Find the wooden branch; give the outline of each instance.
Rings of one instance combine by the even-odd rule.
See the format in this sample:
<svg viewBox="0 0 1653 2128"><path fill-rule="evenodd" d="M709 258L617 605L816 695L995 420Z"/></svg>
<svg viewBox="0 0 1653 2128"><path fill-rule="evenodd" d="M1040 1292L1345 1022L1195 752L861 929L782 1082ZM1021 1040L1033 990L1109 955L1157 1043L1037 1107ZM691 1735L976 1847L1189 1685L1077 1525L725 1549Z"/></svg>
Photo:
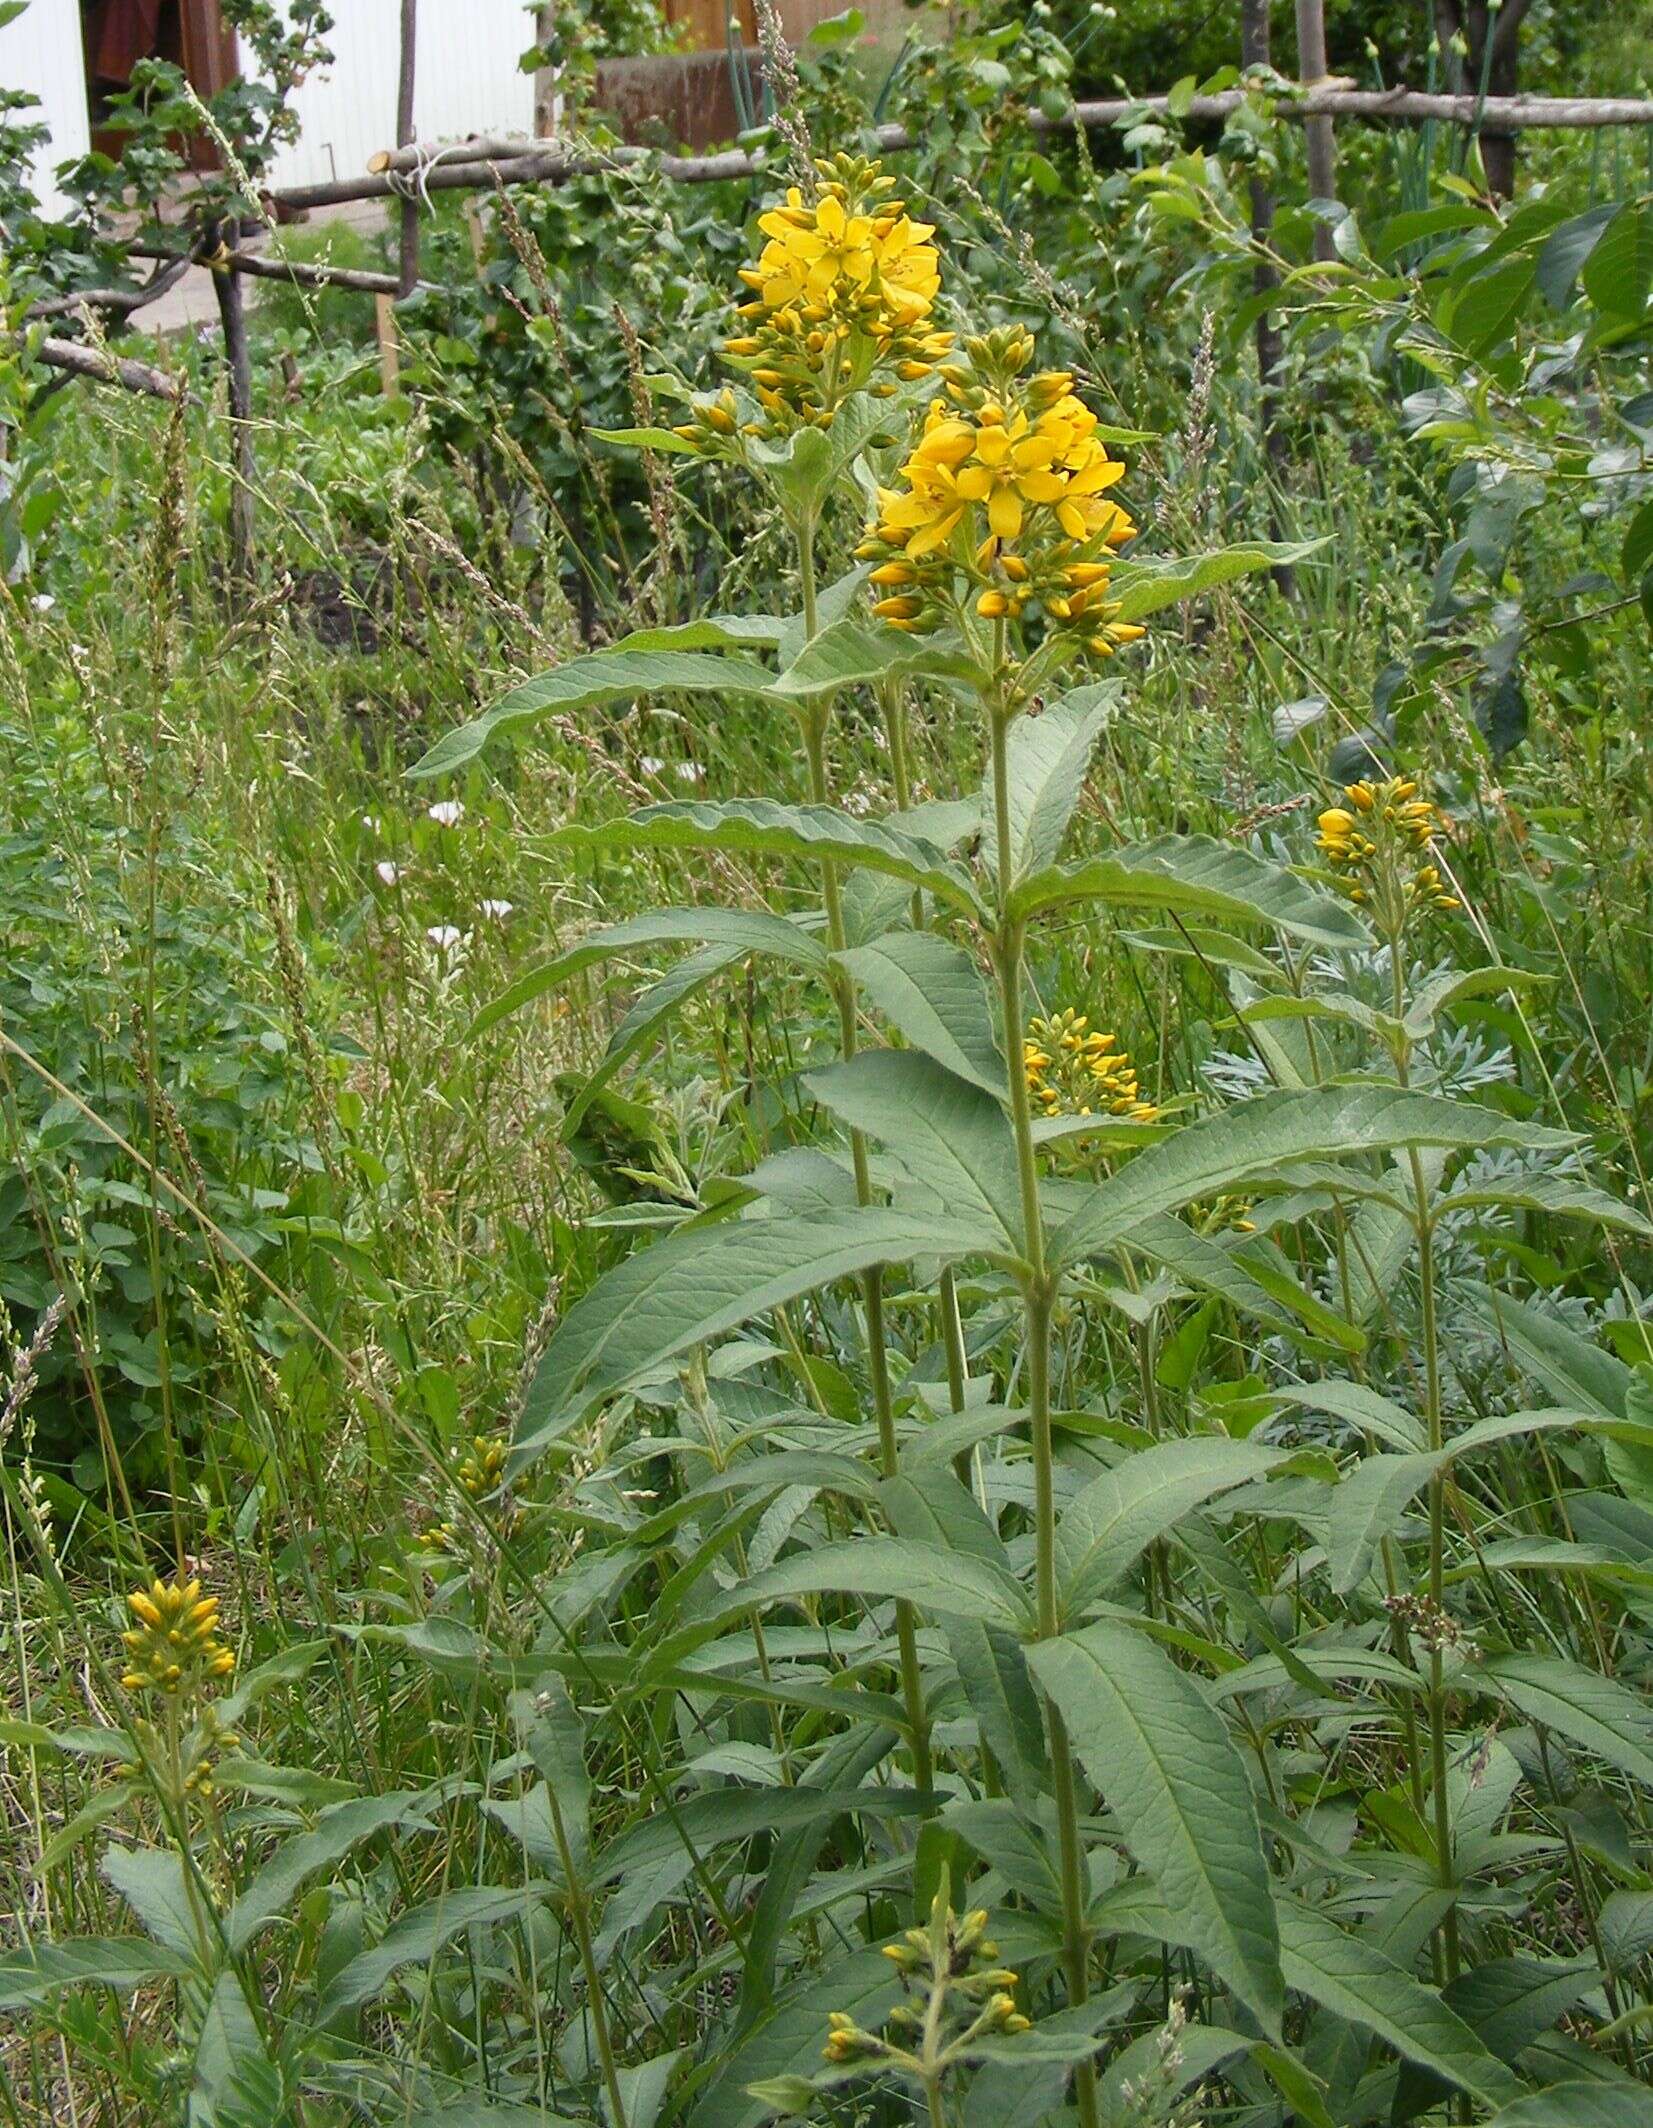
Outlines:
<svg viewBox="0 0 1653 2128"><path fill-rule="evenodd" d="M397 112L397 142L404 147L414 140L417 0L401 0L399 78ZM398 289L401 297L411 294L419 276L420 233L418 199L406 196L401 204Z"/></svg>
<svg viewBox="0 0 1653 2128"><path fill-rule="evenodd" d="M232 272L319 288L340 287L370 294L398 294L399 282L397 276L365 269L354 269L294 260L240 248L220 255L215 266ZM176 254L152 242L138 240L128 247L130 256L172 259L181 271L190 264L205 263L193 254Z"/></svg>
<svg viewBox="0 0 1653 2128"><path fill-rule="evenodd" d="M131 248L129 256L164 259L169 261L142 285L132 289L110 288L76 290L42 299L31 305L26 315L31 319L73 316L85 309L104 312L122 320L164 295L179 280L192 262L191 257Z"/></svg>
<svg viewBox="0 0 1653 2128"><path fill-rule="evenodd" d="M77 342L48 337L33 345L33 356L48 366L101 383L172 402L189 396L185 380L169 372L130 358L118 357L106 351Z"/></svg>
<svg viewBox="0 0 1653 2128"><path fill-rule="evenodd" d="M410 188L428 191L491 189L497 184L553 183L651 163L670 181L693 183L752 177L769 168L766 158L738 150L698 156L676 156L629 145L595 152L485 137L472 142L416 145L375 153L367 174L277 190L270 196L280 208L294 211L373 198L406 197ZM1337 87L1273 95L1276 116L1300 122L1319 116L1410 123L1472 123L1477 112L1474 96ZM1653 125L1653 101L1630 98L1595 99L1523 96L1487 99L1480 116L1484 130L1582 129ZM1058 120L1030 112L1028 121L1035 132L1111 127L1123 120L1168 112L1167 96L1082 101ZM1245 90L1191 99L1183 114L1199 120L1223 120L1244 104ZM914 144L906 127L892 123L876 128L876 147L895 153Z"/></svg>

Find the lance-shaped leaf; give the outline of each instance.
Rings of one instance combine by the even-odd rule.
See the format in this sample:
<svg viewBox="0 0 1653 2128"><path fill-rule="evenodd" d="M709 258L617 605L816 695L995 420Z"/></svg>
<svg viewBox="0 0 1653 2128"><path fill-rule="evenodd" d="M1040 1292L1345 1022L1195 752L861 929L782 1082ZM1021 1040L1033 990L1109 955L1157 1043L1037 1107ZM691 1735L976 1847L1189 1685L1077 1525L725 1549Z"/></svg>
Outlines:
<svg viewBox="0 0 1653 2128"><path fill-rule="evenodd" d="M710 1617L717 1618L784 1598L831 1593L852 1595L867 1601L903 1600L948 1619L972 1619L1011 1630L1025 1630L1032 1622L1031 1604L1011 1572L987 1559L910 1538L863 1537L825 1545L789 1558L745 1581L720 1598Z"/></svg>
<svg viewBox="0 0 1653 2128"><path fill-rule="evenodd" d="M821 1285L883 1262L899 1262L918 1256L952 1258L996 1251L1003 1239L997 1227L979 1228L959 1219L881 1208L855 1209L709 1225L689 1224L625 1260L596 1284L565 1317L542 1357L526 1398L517 1436L517 1465L589 1410L680 1353Z"/></svg>
<svg viewBox="0 0 1653 2128"><path fill-rule="evenodd" d="M1009 897L1013 914L1028 920L1048 910L1096 900L1121 909L1162 911L1230 924L1267 924L1318 946L1350 951L1370 944L1366 927L1354 909L1345 901L1238 846L1200 835L1169 836L1127 846L1066 865L1048 865L1020 879Z"/></svg>
<svg viewBox="0 0 1653 2128"><path fill-rule="evenodd" d="M1622 2085L1593 2081L1571 2081L1525 2095L1497 2112L1486 2128L1646 2128L1648 2100L1645 2089L1627 2082Z"/></svg>
<svg viewBox="0 0 1653 2128"><path fill-rule="evenodd" d="M974 1226L996 1227L1000 1245L1019 1253L1023 1247L1015 1141L1001 1105L976 1085L949 1072L921 1051L865 1050L848 1062L805 1075L808 1088L850 1126L880 1140L900 1167L921 1186L933 1191L950 1213L961 1215Z"/></svg>
<svg viewBox="0 0 1653 2128"><path fill-rule="evenodd" d="M653 693L716 693L731 696L764 694L773 684L775 675L756 659L677 650L633 651L622 644L614 649L575 658L512 689L478 717L444 735L408 773L418 779L449 773L477 757L492 740L517 733L550 714L568 714Z"/></svg>
<svg viewBox="0 0 1653 2128"><path fill-rule="evenodd" d="M0 1958L0 2011L9 2012L42 2007L61 1989L83 1985L98 1985L124 1991L161 1979L182 1976L196 1970L194 1957L138 1937L116 1938L76 1938L60 1943L43 1942Z"/></svg>
<svg viewBox="0 0 1653 2128"><path fill-rule="evenodd" d="M345 2010L358 2007L380 1994L396 1972L409 1965L431 1966L441 1946L466 1929L530 1917L546 1898L546 1887L531 1885L503 1886L473 1885L457 1887L398 1918L375 1946L356 1955L329 1982L315 2015L321 2027Z"/></svg>
<svg viewBox="0 0 1653 2128"><path fill-rule="evenodd" d="M1008 1084L986 986L976 962L964 951L930 931L893 931L871 943L837 956L867 998L907 1041L953 1073L1001 1100L1008 1098Z"/></svg>
<svg viewBox="0 0 1653 2128"><path fill-rule="evenodd" d="M1273 2036L1279 2032L1284 1993L1269 1872L1250 1780L1222 1721L1196 1683L1145 1637L1127 1625L1106 1621L1029 1648L1029 1666L1064 1718L1085 1771L1101 1790L1134 1856L1155 1877L1166 1904L1178 1913L1184 1938Z"/></svg>
<svg viewBox="0 0 1653 2128"><path fill-rule="evenodd" d="M739 945L710 945L684 957L634 1000L611 1037L601 1062L567 1105L564 1118L565 1134L575 1131L591 1102L635 1054L645 1049L667 1020L725 969L746 957L746 949Z"/></svg>
<svg viewBox="0 0 1653 2128"><path fill-rule="evenodd" d="M1049 705L1038 715L1019 718L1008 735L1006 780L1013 880L1055 863L1082 791L1094 745L1124 690L1118 681L1106 681L1079 688ZM980 802L980 818L989 828L986 843L990 858L996 846L990 825L996 820L996 795L990 766Z"/></svg>
<svg viewBox="0 0 1653 2128"><path fill-rule="evenodd" d="M1070 1613L1108 1592L1122 1580L1148 1546L1187 1515L1222 1492L1265 1475L1288 1458L1288 1451L1221 1437L1194 1436L1144 1449L1085 1485L1063 1511L1057 1530L1056 1547L1064 1610Z"/></svg>
<svg viewBox="0 0 1653 2128"><path fill-rule="evenodd" d="M687 943L729 949L731 959L757 952L818 972L828 966L828 955L817 937L785 917L765 911L733 909L715 906L665 909L599 928L560 954L530 970L482 1008L467 1031L474 1037L563 983L587 967L654 946Z"/></svg>
<svg viewBox="0 0 1653 2128"><path fill-rule="evenodd" d="M1137 622L1159 611L1260 570L1302 563L1328 542L1321 540L1291 543L1253 540L1205 555L1159 561L1132 559L1115 563L1110 591L1110 609L1118 602L1112 618Z"/></svg>
<svg viewBox="0 0 1653 2128"><path fill-rule="evenodd" d="M1325 1541L1334 1592L1344 1596L1365 1580L1383 1538L1392 1532L1410 1501L1446 1463L1445 1454L1422 1453L1372 1456L1363 1460L1336 1488L1331 1497L1326 1526Z"/></svg>
<svg viewBox="0 0 1653 2128"><path fill-rule="evenodd" d="M1299 1160L1345 1158L1412 1145L1465 1149L1504 1146L1561 1151L1577 1142L1568 1134L1518 1122L1485 1107L1383 1085L1351 1085L1265 1094L1205 1119L1139 1156L1118 1175L1098 1185L1054 1237L1053 1256L1058 1265L1071 1264L1123 1238L1140 1220L1269 1176L1281 1166Z"/></svg>
<svg viewBox="0 0 1653 2128"><path fill-rule="evenodd" d="M648 848L718 849L785 858L818 866L824 862L881 872L932 893L951 905L973 913L977 906L975 890L966 872L930 843L882 821L860 819L836 808L753 799L711 803L665 804L646 808L628 817L591 826L570 824L548 839L567 847L600 851Z"/></svg>
<svg viewBox="0 0 1653 2128"><path fill-rule="evenodd" d="M850 613L810 639L774 681L767 698L796 706L831 696L844 688L897 675L922 673L937 677L968 675L974 670L958 653L931 639L898 630Z"/></svg>
<svg viewBox="0 0 1653 2128"><path fill-rule="evenodd" d="M1281 1897L1277 1908L1284 1973L1289 1986L1337 2016L1377 2035L1407 2059L1419 2063L1491 2106L1501 2104L1520 2094L1520 2081L1485 2047L1475 2032L1430 1990L1373 1944L1348 1934L1324 1914L1296 1899Z"/></svg>
<svg viewBox="0 0 1653 2128"><path fill-rule="evenodd" d="M232 1906L225 1926L229 1949L237 1954L247 1950L262 1929L286 1913L304 1882L319 1869L332 1868L361 1843L392 1826L425 1828L442 1801L440 1789L423 1789L357 1798L322 1812L312 1829L291 1836L264 1862Z"/></svg>
<svg viewBox="0 0 1653 2128"><path fill-rule="evenodd" d="M1644 1786L1653 1787L1653 1717L1644 1698L1601 1674L1560 1658L1516 1653L1488 1657L1481 1672L1526 1718L1556 1732L1572 1744L1605 1760Z"/></svg>

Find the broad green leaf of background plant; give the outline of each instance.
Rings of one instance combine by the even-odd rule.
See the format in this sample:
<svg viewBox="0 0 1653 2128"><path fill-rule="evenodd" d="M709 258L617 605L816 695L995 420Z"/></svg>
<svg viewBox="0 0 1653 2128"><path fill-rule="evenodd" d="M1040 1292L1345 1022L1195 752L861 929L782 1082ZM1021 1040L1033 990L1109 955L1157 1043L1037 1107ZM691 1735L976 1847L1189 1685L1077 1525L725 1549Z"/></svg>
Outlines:
<svg viewBox="0 0 1653 2128"><path fill-rule="evenodd" d="M1135 1857L1153 1875L1166 1902L1178 1912L1188 1941L1272 2036L1279 2033L1284 1994L1269 1872L1250 1781L1221 1719L1196 1683L1132 1627L1106 1620L1071 1635L1036 1643L1027 1653L1034 1676L1061 1712L1085 1770L1101 1791Z"/></svg>
<svg viewBox="0 0 1653 2128"><path fill-rule="evenodd" d="M600 928L560 954L526 972L476 1014L467 1037L478 1035L588 967L653 946L692 942L703 947L728 948L731 960L752 953L767 954L808 970L821 971L829 965L826 950L814 934L786 918L763 910L742 910L712 905L661 910Z"/></svg>
<svg viewBox="0 0 1653 2128"><path fill-rule="evenodd" d="M566 847L601 851L646 848L721 849L786 858L816 866L824 862L867 869L901 879L968 913L977 907L975 890L967 874L933 845L881 821L863 819L831 807L756 799L651 806L625 818L592 826L569 824L548 839Z"/></svg>
<svg viewBox="0 0 1653 2128"><path fill-rule="evenodd" d="M1597 1672L1560 1658L1522 1653L1491 1655L1480 1665L1480 1674L1528 1719L1554 1731L1576 1747L1598 1756L1644 1786L1653 1787L1653 1712L1643 1697Z"/></svg>
<svg viewBox="0 0 1653 2128"><path fill-rule="evenodd" d="M1000 1247L1023 1253L1015 1141L1000 1103L971 1081L956 1076L919 1050L863 1050L848 1062L805 1074L808 1089L850 1127L878 1139L913 1181L934 1193L947 1214L983 1228L997 1228Z"/></svg>
<svg viewBox="0 0 1653 2128"><path fill-rule="evenodd" d="M517 1467L591 1408L679 1354L809 1290L881 1262L994 1253L1003 1241L1000 1231L956 1219L876 1207L683 1227L627 1259L597 1283L565 1317L544 1353L528 1391L516 1439Z"/></svg>
<svg viewBox="0 0 1653 2128"><path fill-rule="evenodd" d="M1647 2128L1647 2098L1644 2090L1583 2081L1555 2085L1542 2092L1528 2094L1499 2110L1486 2128Z"/></svg>
<svg viewBox="0 0 1653 2128"><path fill-rule="evenodd" d="M1518 1122L1488 1108L1382 1085L1351 1085L1261 1095L1207 1118L1139 1156L1119 1174L1097 1186L1053 1238L1053 1260L1065 1267L1123 1238L1139 1220L1269 1177L1294 1161L1350 1158L1410 1145L1465 1149L1505 1146L1564 1151L1576 1142L1569 1134Z"/></svg>
<svg viewBox="0 0 1653 2128"><path fill-rule="evenodd" d="M1008 1100L1008 1084L988 992L977 964L967 953L930 931L900 930L836 956L872 1005L916 1049L999 1100Z"/></svg>
<svg viewBox="0 0 1653 2128"><path fill-rule="evenodd" d="M1048 865L1019 879L1009 900L1013 914L1027 921L1049 911L1096 901L1115 908L1156 910L1228 924L1267 924L1320 947L1357 951L1369 943L1366 927L1349 903L1236 845L1192 835L1161 837L1062 865Z"/></svg>

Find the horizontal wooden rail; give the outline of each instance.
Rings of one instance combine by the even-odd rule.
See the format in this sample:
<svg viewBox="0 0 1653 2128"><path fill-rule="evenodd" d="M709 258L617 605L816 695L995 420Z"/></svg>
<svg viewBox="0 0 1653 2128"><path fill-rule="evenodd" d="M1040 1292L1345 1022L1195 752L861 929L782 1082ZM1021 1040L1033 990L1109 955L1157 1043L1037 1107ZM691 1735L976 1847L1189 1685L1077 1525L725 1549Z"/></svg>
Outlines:
<svg viewBox="0 0 1653 2128"><path fill-rule="evenodd" d="M97 382L170 401L188 397L187 384L182 377L134 359L116 356L104 349L48 336L33 344L31 351L34 357L49 367Z"/></svg>
<svg viewBox="0 0 1653 2128"><path fill-rule="evenodd" d="M278 189L271 195L279 207L292 210L439 190L491 189L496 183L564 182L574 177L650 164L671 181L694 183L755 176L769 167L765 158L739 149L698 156L670 155L631 145L596 151L507 138L483 137L470 141L415 145L374 154L366 175ZM1397 89L1371 91L1335 85L1303 91L1284 83L1268 91L1277 116L1296 121L1322 116L1379 122L1476 124L1485 133L1653 125L1653 100L1529 97L1485 98ZM1138 116L1169 114L1168 96L1081 101L1059 120L1031 113L1029 123L1040 132L1111 127ZM1248 91L1233 89L1179 106L1182 115L1202 120L1222 120L1246 103ZM887 153L914 145L907 127L892 123L875 129L875 144Z"/></svg>

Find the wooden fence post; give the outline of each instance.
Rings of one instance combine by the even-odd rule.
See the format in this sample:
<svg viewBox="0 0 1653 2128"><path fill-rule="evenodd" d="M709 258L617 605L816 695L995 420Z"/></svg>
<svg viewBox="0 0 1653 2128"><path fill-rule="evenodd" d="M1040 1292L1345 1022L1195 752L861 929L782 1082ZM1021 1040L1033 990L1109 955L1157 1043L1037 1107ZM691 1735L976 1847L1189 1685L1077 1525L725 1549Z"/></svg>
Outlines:
<svg viewBox="0 0 1653 2128"><path fill-rule="evenodd" d="M228 244L222 227L209 231L206 262L211 266L224 343L232 457L229 522L232 576L244 585L253 574L255 513L254 484L256 471L252 435L252 372L241 277L228 264ZM214 253L223 258L223 264L215 263Z"/></svg>
<svg viewBox="0 0 1653 2128"><path fill-rule="evenodd" d="M1288 443L1279 421L1279 381L1283 342L1272 312L1263 308L1256 317L1255 334L1259 375L1262 442L1276 484L1282 486L1287 472ZM1254 271L1254 290L1259 298L1278 286L1278 274L1265 252L1272 229L1275 203L1265 178L1253 174L1249 184L1252 234L1259 251ZM1270 57L1269 0L1241 0L1241 47L1243 67L1268 66ZM1290 565L1282 565L1273 572L1281 590L1289 595L1296 589ZM1270 512L1271 530L1279 537L1277 502L1271 497Z"/></svg>
<svg viewBox="0 0 1653 2128"><path fill-rule="evenodd" d="M1300 81L1307 87L1323 84L1328 72L1324 9L1324 0L1295 0ZM1329 200L1335 197L1336 163L1334 120L1328 114L1306 118L1305 127L1309 190L1312 200ZM1336 255L1331 226L1318 221L1312 234L1315 258L1329 261Z"/></svg>
<svg viewBox="0 0 1653 2128"><path fill-rule="evenodd" d="M401 0L401 35L396 138L398 147L408 146L415 138L414 96L415 84L417 0ZM420 233L418 200L404 195L401 206L399 287L402 298L411 294L419 278Z"/></svg>

